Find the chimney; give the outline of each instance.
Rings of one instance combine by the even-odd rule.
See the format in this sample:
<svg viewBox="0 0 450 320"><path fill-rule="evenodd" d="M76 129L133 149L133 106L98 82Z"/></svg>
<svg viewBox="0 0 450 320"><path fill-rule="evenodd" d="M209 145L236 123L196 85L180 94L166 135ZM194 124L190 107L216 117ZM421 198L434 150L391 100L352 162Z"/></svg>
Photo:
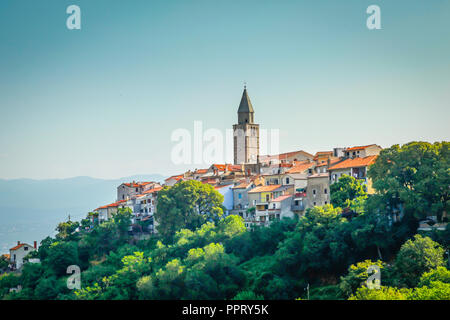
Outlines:
<svg viewBox="0 0 450 320"><path fill-rule="evenodd" d="M17 241L17 245L20 245L20 241Z"/></svg>
<svg viewBox="0 0 450 320"><path fill-rule="evenodd" d="M34 248L37 249L37 241L34 241Z"/></svg>

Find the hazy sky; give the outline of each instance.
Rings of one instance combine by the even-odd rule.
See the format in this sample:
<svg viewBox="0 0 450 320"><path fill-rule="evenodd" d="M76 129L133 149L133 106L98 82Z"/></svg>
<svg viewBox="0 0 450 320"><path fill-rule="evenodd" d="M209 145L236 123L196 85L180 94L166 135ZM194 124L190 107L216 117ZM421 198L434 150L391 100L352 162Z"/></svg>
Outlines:
<svg viewBox="0 0 450 320"><path fill-rule="evenodd" d="M337 0L324 1L204 0L119 1L1 0L0 9L0 178L60 178L84 175L105 178L148 173L173 174L203 165L177 166L171 162L171 133L179 127L192 131L194 120L202 120L204 128L228 129L237 121L237 110L245 80L255 111L255 120L265 129L281 129L281 152L302 149L312 153L334 147L376 143L384 147L413 140L439 141L449 140L450 74L450 0L423 1ZM368 30L366 8L372 4L380 5L382 30ZM81 7L81 30L68 30L66 9L71 3Z"/></svg>

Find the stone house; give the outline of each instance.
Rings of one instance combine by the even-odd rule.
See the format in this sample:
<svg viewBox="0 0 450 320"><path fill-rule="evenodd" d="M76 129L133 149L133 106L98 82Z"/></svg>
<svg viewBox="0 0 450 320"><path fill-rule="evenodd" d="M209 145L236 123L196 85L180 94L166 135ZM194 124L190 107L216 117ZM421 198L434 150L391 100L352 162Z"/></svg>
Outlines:
<svg viewBox="0 0 450 320"><path fill-rule="evenodd" d="M306 195L307 202L306 204L306 208L317 206L322 206L330 203L330 188L329 173L319 173L321 174L316 174L308 176L307 182Z"/></svg>

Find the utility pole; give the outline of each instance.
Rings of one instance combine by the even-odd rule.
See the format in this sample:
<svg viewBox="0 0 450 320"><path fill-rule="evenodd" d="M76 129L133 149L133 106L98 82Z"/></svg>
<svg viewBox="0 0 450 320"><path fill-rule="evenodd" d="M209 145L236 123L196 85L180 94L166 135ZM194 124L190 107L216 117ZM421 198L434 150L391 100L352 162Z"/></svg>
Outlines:
<svg viewBox="0 0 450 320"><path fill-rule="evenodd" d="M307 300L311 299L310 298L309 291L309 287L310 287L309 283L307 283L307 287L305 289L307 292Z"/></svg>

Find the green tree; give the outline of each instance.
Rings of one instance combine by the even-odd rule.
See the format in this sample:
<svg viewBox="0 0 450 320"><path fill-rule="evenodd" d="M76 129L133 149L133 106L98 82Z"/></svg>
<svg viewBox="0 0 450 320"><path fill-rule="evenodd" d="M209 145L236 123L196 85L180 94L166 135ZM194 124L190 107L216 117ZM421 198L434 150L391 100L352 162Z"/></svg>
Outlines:
<svg viewBox="0 0 450 320"><path fill-rule="evenodd" d="M78 250L77 243L73 242L66 242L58 241L51 244L48 251L48 255L43 262L44 266L54 271L54 273L58 276L66 275L67 268L71 265L79 265L78 254Z"/></svg>
<svg viewBox="0 0 450 320"><path fill-rule="evenodd" d="M359 180L351 176L347 175L342 175L337 182L332 184L330 187L330 193L331 203L336 207L345 208L350 207L353 200L360 201L363 199L367 198L366 188L363 183Z"/></svg>
<svg viewBox="0 0 450 320"><path fill-rule="evenodd" d="M385 263L378 261L374 262L370 260L367 260L351 265L348 270L348 274L344 277L342 277L340 282L339 287L343 294L348 297L356 291L358 287L364 286L369 276L368 272L368 268L373 265L379 266L380 270L385 267Z"/></svg>
<svg viewBox="0 0 450 320"><path fill-rule="evenodd" d="M59 223L57 227L56 228L57 233L56 236L57 239L74 239L75 237L74 233L79 226L80 224L77 222L72 221L68 220L69 221Z"/></svg>
<svg viewBox="0 0 450 320"><path fill-rule="evenodd" d="M436 268L444 265L444 249L437 243L433 241L428 237L423 237L420 235L416 235L413 240L409 240L403 244L398 253L395 262L395 266L398 277L398 283L403 286L414 287L417 285L422 274Z"/></svg>
<svg viewBox="0 0 450 320"><path fill-rule="evenodd" d="M256 294L252 291L241 291L231 300L264 300L264 298L262 295L258 295Z"/></svg>
<svg viewBox="0 0 450 320"><path fill-rule="evenodd" d="M408 299L413 300L450 300L450 283L446 283L438 281L432 281L426 286L416 288L412 291L408 297Z"/></svg>
<svg viewBox="0 0 450 320"><path fill-rule="evenodd" d="M376 161L369 169L368 175L373 181L373 186L381 198L378 209L390 214L402 206L405 214L409 215L418 220L434 215L440 220L445 216L450 204L449 190L450 180L450 142L437 142L433 144L425 142L411 142L402 146L396 145L381 151Z"/></svg>
<svg viewBox="0 0 450 320"><path fill-rule="evenodd" d="M400 289L393 287L389 287L381 286L380 289L370 289L366 287L359 287L355 294L350 297L349 300L407 300L411 293L411 289L404 288Z"/></svg>
<svg viewBox="0 0 450 320"><path fill-rule="evenodd" d="M9 259L7 258L3 255L1 255L0 258L0 274L1 272L1 271L6 269L8 267L9 263Z"/></svg>
<svg viewBox="0 0 450 320"><path fill-rule="evenodd" d="M158 192L158 198L157 211L155 214L155 218L158 223L158 231L167 241L172 239L176 232L183 228L191 230L195 230L208 220L216 221L222 216L223 212L222 202L224 197L210 185L193 180L180 182L169 188L165 188Z"/></svg>
<svg viewBox="0 0 450 320"><path fill-rule="evenodd" d="M432 281L439 281L441 282L450 284L450 269L449 271L446 267L440 266L428 272L425 272L421 277L418 285L419 287L426 286L430 286Z"/></svg>

